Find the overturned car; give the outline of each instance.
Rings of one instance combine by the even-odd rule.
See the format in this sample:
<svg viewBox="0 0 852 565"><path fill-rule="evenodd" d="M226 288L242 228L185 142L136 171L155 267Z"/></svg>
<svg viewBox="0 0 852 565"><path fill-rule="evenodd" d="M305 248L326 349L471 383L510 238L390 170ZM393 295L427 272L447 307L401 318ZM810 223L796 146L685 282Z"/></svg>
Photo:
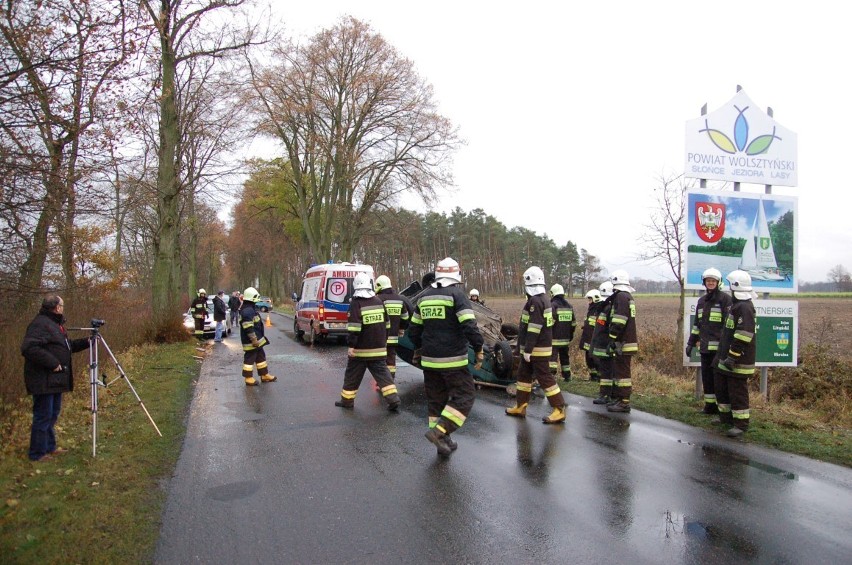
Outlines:
<svg viewBox="0 0 852 565"><path fill-rule="evenodd" d="M484 340L483 352L484 358L480 369L475 368L475 354L472 348L468 347L468 368L478 386L488 386L505 388L510 395L515 395L515 375L520 357L517 351L517 343L518 325L509 323L503 323L499 315L480 303L472 302L472 307L475 313L479 330ZM415 304L419 296L434 278L427 274L421 282L415 281L399 293ZM412 366L419 366L413 362L414 347L407 330L399 340L397 355Z"/></svg>

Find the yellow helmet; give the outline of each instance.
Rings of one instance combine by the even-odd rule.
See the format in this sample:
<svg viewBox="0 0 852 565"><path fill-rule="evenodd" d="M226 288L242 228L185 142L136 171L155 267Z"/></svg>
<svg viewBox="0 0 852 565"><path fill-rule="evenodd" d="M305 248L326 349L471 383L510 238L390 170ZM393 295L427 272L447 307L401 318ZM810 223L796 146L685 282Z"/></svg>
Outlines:
<svg viewBox="0 0 852 565"><path fill-rule="evenodd" d="M392 287L391 281L387 275L381 275L376 279L375 284L375 290L380 291Z"/></svg>
<svg viewBox="0 0 852 565"><path fill-rule="evenodd" d="M260 297L259 292L253 287L247 287L243 293L243 300L250 302L255 302L259 301Z"/></svg>

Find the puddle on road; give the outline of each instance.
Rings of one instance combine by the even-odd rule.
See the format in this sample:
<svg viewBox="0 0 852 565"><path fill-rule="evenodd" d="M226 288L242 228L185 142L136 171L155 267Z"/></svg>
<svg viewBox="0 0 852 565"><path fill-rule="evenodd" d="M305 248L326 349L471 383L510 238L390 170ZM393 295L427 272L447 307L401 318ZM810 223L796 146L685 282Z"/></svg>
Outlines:
<svg viewBox="0 0 852 565"><path fill-rule="evenodd" d="M734 462L749 466L772 475L789 480L797 480L798 478L796 474L767 464L756 461L737 453L724 449L705 445L701 447L704 455L711 459L719 460L723 459L728 462Z"/></svg>
<svg viewBox="0 0 852 565"><path fill-rule="evenodd" d="M249 497L259 490L260 486L259 482L255 481L239 481L218 486L207 489L206 493L211 499L226 502Z"/></svg>
<svg viewBox="0 0 852 565"><path fill-rule="evenodd" d="M734 557L741 558L756 559L759 555L759 547L752 541L723 525L708 524L694 518L667 511L663 514L665 525L665 538L672 539L683 536L687 550L696 562L704 562L703 556L718 562L723 562Z"/></svg>

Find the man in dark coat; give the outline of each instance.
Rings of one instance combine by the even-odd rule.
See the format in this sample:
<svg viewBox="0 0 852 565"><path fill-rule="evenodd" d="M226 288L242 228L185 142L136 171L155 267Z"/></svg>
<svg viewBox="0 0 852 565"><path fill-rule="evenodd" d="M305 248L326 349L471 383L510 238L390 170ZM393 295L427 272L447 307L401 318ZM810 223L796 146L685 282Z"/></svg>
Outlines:
<svg viewBox="0 0 852 565"><path fill-rule="evenodd" d="M224 300L224 291L221 289L213 299L213 305L214 309L213 316L216 323L215 329L214 342L222 342L223 333L225 330L225 321L227 317L227 306Z"/></svg>
<svg viewBox="0 0 852 565"><path fill-rule="evenodd" d="M33 396L33 416L28 456L31 461L49 460L54 453L61 453L65 449L57 447L54 428L61 410L62 393L73 391L72 353L88 349L90 344L88 338L69 340L65 329L64 304L62 298L56 295L50 295L43 300L41 310L27 328L21 347L22 354L25 358L24 376L27 392Z"/></svg>

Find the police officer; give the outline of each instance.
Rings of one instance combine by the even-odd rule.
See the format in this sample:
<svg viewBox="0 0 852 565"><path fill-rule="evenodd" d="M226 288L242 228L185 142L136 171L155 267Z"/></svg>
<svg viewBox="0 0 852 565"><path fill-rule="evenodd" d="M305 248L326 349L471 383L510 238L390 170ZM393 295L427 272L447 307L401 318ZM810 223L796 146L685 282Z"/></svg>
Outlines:
<svg viewBox="0 0 852 565"><path fill-rule="evenodd" d="M411 315L413 311L413 307L408 300L395 292L388 276L382 275L376 279L376 289L377 295L384 303L387 331L387 366L392 379L396 377L396 351L400 337L409 324Z"/></svg>
<svg viewBox="0 0 852 565"><path fill-rule="evenodd" d="M733 301L729 294L721 290L722 275L720 271L714 268L709 268L703 272L702 279L707 292L699 298L696 308L695 319L685 350L686 356L690 357L695 346L699 345L701 364L701 373L704 396L704 405L702 410L704 414L718 414L717 398L715 393L713 361L719 348L719 342L723 327L723 318Z"/></svg>
<svg viewBox="0 0 852 565"><path fill-rule="evenodd" d="M335 402L336 407L353 408L356 395L365 373L368 369L376 382L382 395L388 404L388 410L397 411L400 404L398 392L387 366L387 345L388 333L385 306L381 299L375 295L370 274L360 271L355 277L353 283L354 292L350 304L347 327L348 356L340 400Z"/></svg>
<svg viewBox="0 0 852 565"><path fill-rule="evenodd" d="M198 289L196 298L192 301L191 306L192 315L194 320L194 336L200 340L204 340L204 323L207 312L207 294L204 288Z"/></svg>
<svg viewBox="0 0 852 565"><path fill-rule="evenodd" d="M439 262L435 270L435 280L417 297L409 331L409 336L415 347L413 362L419 362L423 370L429 422L426 438L435 445L438 454L445 457L451 454L458 446L449 436L464 424L473 406L475 395L474 381L468 369L468 345L475 351L476 369L480 368L483 360L483 339L478 329L475 314L468 298L458 285L461 281L459 264L453 258L447 257Z"/></svg>
<svg viewBox="0 0 852 565"><path fill-rule="evenodd" d="M243 294L243 300L240 312L240 333L244 356L242 371L246 386L255 386L259 384L252 374L256 365L258 375L263 382L271 382L276 381L277 377L269 373L264 348L269 342L264 333L264 325L260 315L255 306L256 302L260 300L259 292L254 287L248 287Z"/></svg>
<svg viewBox="0 0 852 565"><path fill-rule="evenodd" d="M506 409L506 414L514 417L525 418L527 408L534 380L538 380L552 409L551 414L541 420L546 424L564 423L566 419L566 409L564 397L549 368L552 354L552 329L554 324L551 303L546 297L544 274L538 266L532 266L523 275L527 300L522 312L517 341L522 358L518 365L516 406Z"/></svg>
<svg viewBox="0 0 852 565"><path fill-rule="evenodd" d="M571 381L571 371L569 353L569 346L574 336L575 330L577 325L572 305L565 299L563 286L555 283L550 289L551 297L551 307L554 321L553 332L553 352L550 362L550 369L552 373L559 375L566 381Z"/></svg>
<svg viewBox="0 0 852 565"><path fill-rule="evenodd" d="M630 398L632 391L631 358L638 353L638 341L636 321L636 308L631 292L636 290L630 285L628 272L622 270L615 270L609 279L613 286L612 305L609 321L609 341L607 347L607 352L613 359L613 374L612 399L616 402L606 405L609 412L630 413Z"/></svg>
<svg viewBox="0 0 852 565"><path fill-rule="evenodd" d="M725 433L729 437L740 437L749 427L750 414L749 405L748 380L755 373L756 341L756 319L755 310L752 300L758 296L753 290L750 274L742 270L736 270L728 274L726 278L732 293L732 303L725 314L724 324L715 358L715 390L720 419L723 424L733 426Z"/></svg>
<svg viewBox="0 0 852 565"><path fill-rule="evenodd" d="M592 289L586 293L585 297L588 299L588 307L581 332L579 347L584 353L585 361L589 374L589 380L593 382L599 381L598 364L597 359L593 354L591 347L592 334L596 324L598 311L603 300L599 289Z"/></svg>
<svg viewBox="0 0 852 565"><path fill-rule="evenodd" d="M612 389L614 372L613 359L608 352L610 315L612 307L613 295L613 289L611 281L603 281L599 287L599 291L603 300L599 304L591 341L591 351L597 363L599 378L599 397L593 401L594 404L607 405L612 401Z"/></svg>

